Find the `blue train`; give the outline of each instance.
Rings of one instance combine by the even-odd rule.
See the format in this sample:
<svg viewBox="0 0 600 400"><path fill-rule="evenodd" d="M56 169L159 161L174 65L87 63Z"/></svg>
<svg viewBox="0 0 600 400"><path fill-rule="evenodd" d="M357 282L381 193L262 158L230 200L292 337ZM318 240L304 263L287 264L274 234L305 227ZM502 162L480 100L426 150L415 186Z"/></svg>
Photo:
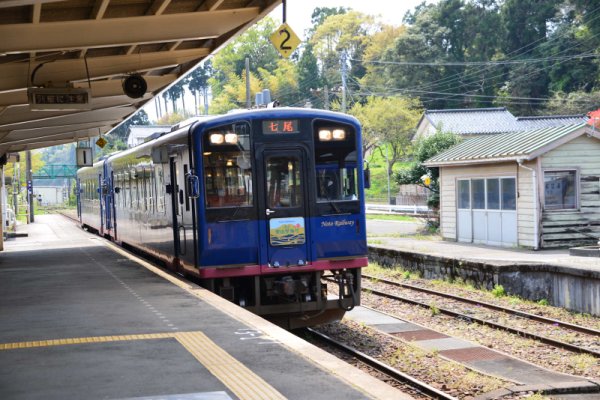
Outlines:
<svg viewBox="0 0 600 400"><path fill-rule="evenodd" d="M195 278L206 288L289 329L342 318L345 311L360 303L361 268L367 265L367 253L364 196L368 175L363 169L360 124L352 116L320 110L286 108L242 111L215 117L203 118L131 149L109 156L93 165L78 170L79 199L78 208L81 225L118 243L138 249L163 261L172 269ZM328 293L325 277L331 277L339 294Z"/></svg>

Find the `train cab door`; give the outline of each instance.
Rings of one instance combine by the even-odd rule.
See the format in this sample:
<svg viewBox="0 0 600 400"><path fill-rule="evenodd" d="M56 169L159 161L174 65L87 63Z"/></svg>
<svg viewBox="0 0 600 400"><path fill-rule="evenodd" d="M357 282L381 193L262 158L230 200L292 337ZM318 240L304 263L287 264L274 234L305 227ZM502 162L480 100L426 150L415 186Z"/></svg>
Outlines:
<svg viewBox="0 0 600 400"><path fill-rule="evenodd" d="M271 268L306 265L308 261L310 252L310 243L308 239L308 209L307 160L306 151L302 148L271 148L267 147L259 153L263 160L260 164L264 170L263 176L264 198L259 203L259 214L266 223L266 241L267 257L266 263Z"/></svg>
<svg viewBox="0 0 600 400"><path fill-rule="evenodd" d="M105 207L104 200L105 202L104 183L102 174L98 174L98 181L97 196L99 207L99 212L100 224L98 225L100 230L98 234L103 235L104 233L106 224Z"/></svg>
<svg viewBox="0 0 600 400"><path fill-rule="evenodd" d="M109 231L109 233L113 239L117 239L116 231L117 227L116 226L116 212L115 197L114 188L115 184L114 179L114 171L111 171L107 191L107 228Z"/></svg>

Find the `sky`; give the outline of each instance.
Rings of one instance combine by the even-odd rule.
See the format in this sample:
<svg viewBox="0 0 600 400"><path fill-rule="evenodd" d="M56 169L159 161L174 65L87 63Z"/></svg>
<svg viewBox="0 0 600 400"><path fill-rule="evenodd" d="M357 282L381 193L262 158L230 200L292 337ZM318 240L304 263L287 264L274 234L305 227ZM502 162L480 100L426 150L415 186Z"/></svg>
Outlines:
<svg viewBox="0 0 600 400"><path fill-rule="evenodd" d="M311 16L314 9L318 7L347 7L360 12L377 17L378 20L386 24L398 26L402 24L402 20L406 12L413 9L424 0L397 0L393 1L389 0L287 0L287 23L301 40L305 39L305 31L311 27ZM143 109L147 112L151 122L157 120L155 101L151 100ZM277 21L282 21L282 6L279 6L268 15ZM190 93L186 93L186 108L192 109L194 105L193 97ZM429 0L428 4L437 0Z"/></svg>
<svg viewBox="0 0 600 400"><path fill-rule="evenodd" d="M365 14L376 16L382 22L391 25L401 26L403 17L407 11L412 10L424 0L398 0L394 1L386 0L287 0L287 23L301 39L305 39L304 31L310 27L311 14L316 7L347 7ZM270 15L275 19L281 21L282 15L282 6L278 6Z"/></svg>

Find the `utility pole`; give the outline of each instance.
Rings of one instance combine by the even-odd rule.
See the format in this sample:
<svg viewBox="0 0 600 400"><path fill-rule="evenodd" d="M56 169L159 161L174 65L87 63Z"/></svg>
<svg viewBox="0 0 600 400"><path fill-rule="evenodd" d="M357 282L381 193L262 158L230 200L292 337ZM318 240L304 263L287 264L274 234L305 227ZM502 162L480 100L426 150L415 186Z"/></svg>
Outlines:
<svg viewBox="0 0 600 400"><path fill-rule="evenodd" d="M20 188L20 164L18 168L17 166L17 162L13 162L13 201L15 217L15 219L18 214L18 195Z"/></svg>
<svg viewBox="0 0 600 400"><path fill-rule="evenodd" d="M26 154L26 169L27 191L27 196L29 207L29 222L32 223L34 222L34 206L33 195L32 172L32 168L31 151L27 149Z"/></svg>
<svg viewBox="0 0 600 400"><path fill-rule="evenodd" d="M386 142L386 158L387 180L388 204L391 205L391 198L390 171L390 167L388 150L389 148L388 144ZM391 213L391 206L389 210Z"/></svg>
<svg viewBox="0 0 600 400"><path fill-rule="evenodd" d="M247 56L245 59L246 85L246 108L249 109L251 108L251 104L250 83L250 66L249 59Z"/></svg>
<svg viewBox="0 0 600 400"><path fill-rule="evenodd" d="M341 67L342 89L342 98L341 111L345 113L346 111L346 97L347 77L347 73L346 52L342 50L341 57L341 63L342 63Z"/></svg>

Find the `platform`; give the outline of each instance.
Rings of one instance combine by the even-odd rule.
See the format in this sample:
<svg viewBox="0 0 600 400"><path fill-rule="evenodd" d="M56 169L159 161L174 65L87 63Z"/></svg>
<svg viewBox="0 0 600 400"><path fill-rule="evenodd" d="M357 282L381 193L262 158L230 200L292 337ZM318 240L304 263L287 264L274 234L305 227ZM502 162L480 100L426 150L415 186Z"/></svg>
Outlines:
<svg viewBox="0 0 600 400"><path fill-rule="evenodd" d="M502 285L507 293L534 301L546 300L552 305L566 308L572 311L600 316L600 257L589 257L571 256L568 249L549 249L536 251L517 248L503 248L439 240L420 240L415 238L378 237L373 235L369 249L369 260L383 265L401 265L408 269L420 271L426 279L461 279L491 290L496 285Z"/></svg>
<svg viewBox="0 0 600 400"><path fill-rule="evenodd" d="M198 287L134 258L103 239L83 231L64 217L56 215L36 215L36 223L22 227L30 236L8 240L0 258L0 399L215 399L362 399L367 398L400 399L409 397L272 324Z"/></svg>

